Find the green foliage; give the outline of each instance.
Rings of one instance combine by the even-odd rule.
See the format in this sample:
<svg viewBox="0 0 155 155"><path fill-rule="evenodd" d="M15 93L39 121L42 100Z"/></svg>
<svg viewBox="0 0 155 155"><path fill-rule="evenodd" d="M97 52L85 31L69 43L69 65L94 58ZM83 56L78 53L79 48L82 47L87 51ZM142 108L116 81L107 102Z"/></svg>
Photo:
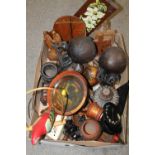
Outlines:
<svg viewBox="0 0 155 155"><path fill-rule="evenodd" d="M53 109L50 113L50 120L53 121L54 121L55 117L55 113Z"/></svg>

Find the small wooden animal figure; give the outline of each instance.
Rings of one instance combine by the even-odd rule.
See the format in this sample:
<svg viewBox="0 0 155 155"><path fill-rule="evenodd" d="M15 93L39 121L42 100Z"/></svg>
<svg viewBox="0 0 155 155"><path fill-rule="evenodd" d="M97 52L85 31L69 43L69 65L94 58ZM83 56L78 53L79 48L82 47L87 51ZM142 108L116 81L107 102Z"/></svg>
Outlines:
<svg viewBox="0 0 155 155"><path fill-rule="evenodd" d="M58 60L57 52L56 51L52 46L53 43L60 43L62 41L60 35L54 31L48 32L46 31L42 34L44 34L44 41L48 48L48 57L51 61L55 61Z"/></svg>

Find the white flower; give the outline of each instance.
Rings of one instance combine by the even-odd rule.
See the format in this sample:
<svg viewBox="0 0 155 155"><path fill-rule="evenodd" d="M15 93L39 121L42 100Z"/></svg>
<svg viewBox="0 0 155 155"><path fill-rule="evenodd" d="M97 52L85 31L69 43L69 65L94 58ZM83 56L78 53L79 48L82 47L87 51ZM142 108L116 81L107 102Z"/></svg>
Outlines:
<svg viewBox="0 0 155 155"><path fill-rule="evenodd" d="M86 26L88 32L95 28L95 27L100 20L100 19L104 17L105 14L103 8L102 11L100 7L99 6L101 5L97 5L95 4L94 6L90 6L88 7L86 12L83 14L87 17L82 17L82 16L80 17L84 22Z"/></svg>
<svg viewBox="0 0 155 155"><path fill-rule="evenodd" d="M82 19L85 23L87 28L90 29L91 29L95 28L96 22L97 21L91 20L93 19L89 16L85 17L82 17Z"/></svg>
<svg viewBox="0 0 155 155"><path fill-rule="evenodd" d="M92 7L88 7L86 13L85 11L85 15L89 16L93 16L93 15L97 14L98 10L98 8L96 7L90 8Z"/></svg>
<svg viewBox="0 0 155 155"><path fill-rule="evenodd" d="M96 16L98 17L96 18L100 18L99 19L103 17L105 14L106 13L103 13L99 11L98 11Z"/></svg>
<svg viewBox="0 0 155 155"><path fill-rule="evenodd" d="M87 10L88 11L93 12L95 12L93 13L98 12L99 9L97 7L93 7L92 9L92 7L88 7Z"/></svg>
<svg viewBox="0 0 155 155"><path fill-rule="evenodd" d="M96 20L101 18L106 14L100 11L99 10L97 7L92 7L94 8L88 7L87 10L84 15L89 16L91 16L93 20Z"/></svg>

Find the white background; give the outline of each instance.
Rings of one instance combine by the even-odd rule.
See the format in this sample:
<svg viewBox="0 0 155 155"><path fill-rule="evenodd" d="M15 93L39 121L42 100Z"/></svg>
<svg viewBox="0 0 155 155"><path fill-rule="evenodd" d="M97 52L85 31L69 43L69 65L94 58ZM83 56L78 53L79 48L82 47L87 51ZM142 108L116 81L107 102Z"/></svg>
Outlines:
<svg viewBox="0 0 155 155"><path fill-rule="evenodd" d="M1 144L0 151L0 155L22 155L26 154L26 128L25 130L26 122L26 87L26 0L6 0L0 2L0 47L0 94L0 140ZM155 49L154 51L155 41L154 37L155 35L155 2L152 0L130 0L130 41L129 56L130 60L129 64L130 68L130 87L129 102L130 106L129 113L129 139L130 155L155 155L154 141L155 136L155 100L155 93L154 89L155 85L155 68L154 70L155 62Z"/></svg>

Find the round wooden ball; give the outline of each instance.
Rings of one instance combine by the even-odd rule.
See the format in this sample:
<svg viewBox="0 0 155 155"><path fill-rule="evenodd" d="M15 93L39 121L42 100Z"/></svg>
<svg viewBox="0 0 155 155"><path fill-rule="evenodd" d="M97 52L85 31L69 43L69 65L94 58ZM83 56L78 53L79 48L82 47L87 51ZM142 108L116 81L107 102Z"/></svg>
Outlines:
<svg viewBox="0 0 155 155"><path fill-rule="evenodd" d="M69 44L69 46L68 53L70 57L71 57L74 62L82 64L84 63L88 63L90 61L94 59L97 53L96 47L92 39L93 38L87 37L79 37L72 39Z"/></svg>
<svg viewBox="0 0 155 155"><path fill-rule="evenodd" d="M101 55L99 59L99 63L100 67L105 69L107 71L111 73L115 73L119 74L123 72L125 70L127 63L127 57L124 51L122 51L124 50L118 47L109 47L111 48L107 48L102 55Z"/></svg>

